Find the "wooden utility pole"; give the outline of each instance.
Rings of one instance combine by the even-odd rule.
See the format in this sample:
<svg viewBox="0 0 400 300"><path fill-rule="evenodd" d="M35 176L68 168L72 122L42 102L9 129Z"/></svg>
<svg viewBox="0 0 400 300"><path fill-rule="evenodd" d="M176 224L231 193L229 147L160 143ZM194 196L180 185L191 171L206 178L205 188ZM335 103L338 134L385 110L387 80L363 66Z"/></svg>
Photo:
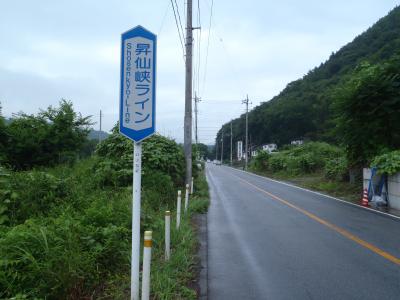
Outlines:
<svg viewBox="0 0 400 300"><path fill-rule="evenodd" d="M221 166L223 163L223 147L224 143L223 136L223 132L222 130L221 139L222 146L221 149Z"/></svg>
<svg viewBox="0 0 400 300"><path fill-rule="evenodd" d="M232 150L233 144L233 135L232 126L232 122L231 120L230 127L231 131L230 136L230 163L231 167L233 163L233 148Z"/></svg>
<svg viewBox="0 0 400 300"><path fill-rule="evenodd" d="M186 184L191 184L192 172L192 48L193 44L192 31L192 0L187 0L187 7L186 12L187 12L186 35L186 45L185 53L186 51L185 68L185 105L184 128L184 150L186 165L186 176L185 180Z"/></svg>
<svg viewBox="0 0 400 300"><path fill-rule="evenodd" d="M215 156L215 160L219 159L218 158L218 138L216 138L216 144L215 149L216 151Z"/></svg>
<svg viewBox="0 0 400 300"><path fill-rule="evenodd" d="M245 132L246 130L245 137L245 152L246 150L245 159L245 170L247 170L248 166L248 108L249 102L248 95L247 95L245 100L242 101L242 103L246 104L246 127Z"/></svg>

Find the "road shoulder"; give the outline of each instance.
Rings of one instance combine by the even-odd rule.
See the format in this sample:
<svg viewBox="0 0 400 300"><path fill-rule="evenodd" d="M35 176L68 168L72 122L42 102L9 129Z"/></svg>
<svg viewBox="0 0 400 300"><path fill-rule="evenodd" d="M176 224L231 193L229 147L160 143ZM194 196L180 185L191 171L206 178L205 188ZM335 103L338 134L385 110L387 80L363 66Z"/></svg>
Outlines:
<svg viewBox="0 0 400 300"><path fill-rule="evenodd" d="M348 205L369 211L369 212L381 215L395 220L400 221L400 216L399 216L385 212L380 211L369 207L364 207L353 203L344 199L341 199L324 193L308 189L285 181L281 181L254 173L250 171L240 170L242 169L234 168L229 166L225 166L232 169L241 172L270 181L298 189L319 195L345 204Z"/></svg>
<svg viewBox="0 0 400 300"><path fill-rule="evenodd" d="M193 217L193 221L197 230L197 235L199 243L198 252L199 264L198 279L197 279L199 290L199 299L204 300L208 299L208 244L207 221L207 214L198 214Z"/></svg>

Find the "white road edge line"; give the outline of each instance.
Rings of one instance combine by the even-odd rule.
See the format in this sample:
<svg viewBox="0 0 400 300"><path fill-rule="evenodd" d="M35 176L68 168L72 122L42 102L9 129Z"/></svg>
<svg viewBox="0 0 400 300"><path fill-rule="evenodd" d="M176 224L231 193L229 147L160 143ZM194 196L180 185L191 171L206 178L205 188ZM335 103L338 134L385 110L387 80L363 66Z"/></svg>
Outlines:
<svg viewBox="0 0 400 300"><path fill-rule="evenodd" d="M295 188L315 194L328 198L341 202L345 204L353 206L362 209L364 209L377 214L381 214L388 217L398 220L400 220L400 217L373 209L355 204L335 197L318 192L314 191L294 185L284 182L272 179L268 177L263 176L246 171L238 169L228 166L224 166L240 172L246 173L257 177L277 183Z"/></svg>

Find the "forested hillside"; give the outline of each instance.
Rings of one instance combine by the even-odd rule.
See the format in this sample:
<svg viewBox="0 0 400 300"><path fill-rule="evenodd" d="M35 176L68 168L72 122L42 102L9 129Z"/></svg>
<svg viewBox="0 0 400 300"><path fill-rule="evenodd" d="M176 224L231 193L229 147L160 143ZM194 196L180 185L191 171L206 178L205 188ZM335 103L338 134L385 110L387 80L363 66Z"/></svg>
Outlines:
<svg viewBox="0 0 400 300"><path fill-rule="evenodd" d="M250 143L254 146L272 142L282 145L298 138L340 143L335 129L336 125L336 118L334 105L337 89L352 78L355 69L363 62L367 62L372 65L384 63L400 52L400 7L396 7L385 17L381 19L370 28L331 56L326 62L315 68L302 78L292 82L278 95L269 101L253 109L249 114L249 127ZM244 140L245 132L245 115L241 116L233 121L233 141ZM224 124L217 135L217 140L220 141L222 129L226 132L230 131L229 124ZM230 136L225 136L225 143L229 142ZM225 148L227 157L229 149Z"/></svg>

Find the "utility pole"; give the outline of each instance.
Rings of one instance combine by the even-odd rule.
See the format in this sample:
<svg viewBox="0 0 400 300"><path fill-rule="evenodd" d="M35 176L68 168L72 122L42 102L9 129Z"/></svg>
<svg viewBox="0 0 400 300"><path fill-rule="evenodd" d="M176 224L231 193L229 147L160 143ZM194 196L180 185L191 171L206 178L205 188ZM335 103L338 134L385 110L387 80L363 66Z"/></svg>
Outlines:
<svg viewBox="0 0 400 300"><path fill-rule="evenodd" d="M100 116L99 129L98 140L100 143L101 139L102 123L102 112L100 109Z"/></svg>
<svg viewBox="0 0 400 300"><path fill-rule="evenodd" d="M247 95L245 100L242 101L243 104L246 104L246 127L245 132L246 130L245 137L245 152L246 150L245 159L245 170L247 170L248 166L248 108L249 102L248 95Z"/></svg>
<svg viewBox="0 0 400 300"><path fill-rule="evenodd" d="M187 7L186 12L187 12L186 35L186 47L185 51L186 55L185 64L185 105L184 128L184 150L186 166L186 177L185 182L190 185L192 176L192 49L193 45L192 30L192 0L187 0Z"/></svg>
<svg viewBox="0 0 400 300"><path fill-rule="evenodd" d="M233 163L233 155L232 157L233 151L232 153L233 149L232 151L233 143L233 135L232 126L232 122L231 120L230 127L231 131L230 136L230 164L232 167Z"/></svg>
<svg viewBox="0 0 400 300"><path fill-rule="evenodd" d="M223 132L222 130L221 139L222 146L221 149L221 166L223 162L223 147L224 143L223 136Z"/></svg>
<svg viewBox="0 0 400 300"><path fill-rule="evenodd" d="M216 144L215 148L216 146L215 160L219 159L218 158L218 140L216 137Z"/></svg>

